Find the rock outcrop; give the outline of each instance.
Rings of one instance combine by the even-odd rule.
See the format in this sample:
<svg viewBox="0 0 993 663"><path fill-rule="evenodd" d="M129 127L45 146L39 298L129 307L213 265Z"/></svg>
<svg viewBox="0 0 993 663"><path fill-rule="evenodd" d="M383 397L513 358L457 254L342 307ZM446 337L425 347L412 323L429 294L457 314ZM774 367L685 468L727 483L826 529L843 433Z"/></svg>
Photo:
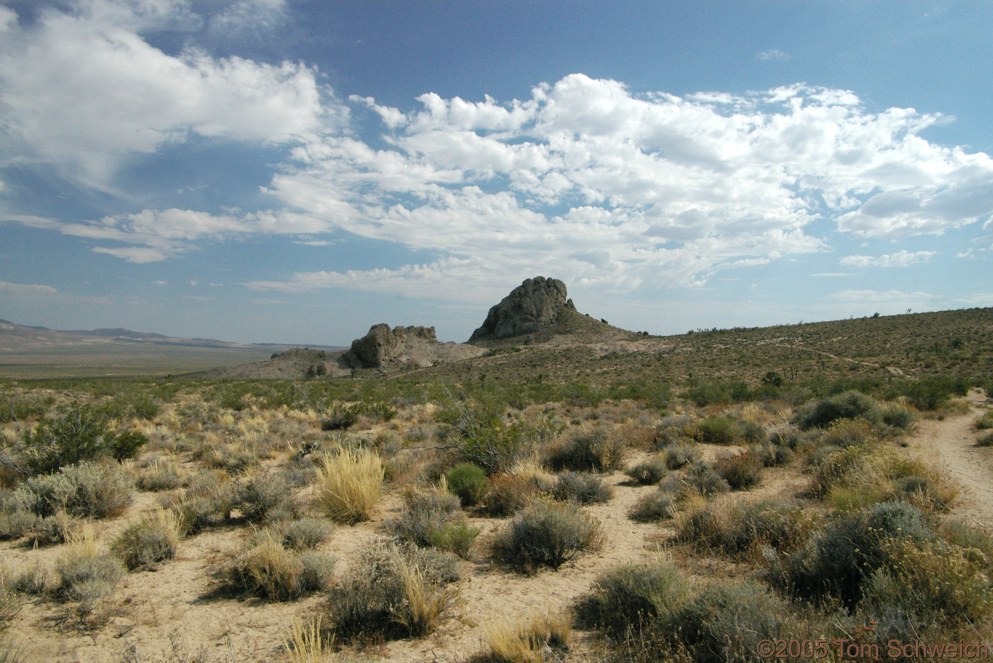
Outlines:
<svg viewBox="0 0 993 663"><path fill-rule="evenodd" d="M469 341L492 340L520 336L537 332L552 326L557 322L564 311L576 312L572 300L568 299L566 286L561 280L537 276L526 280L499 303L491 308L482 326L474 331Z"/></svg>
<svg viewBox="0 0 993 663"><path fill-rule="evenodd" d="M372 326L366 335L353 341L350 349L343 356L343 361L350 367L360 369L377 369L389 371L428 367L438 364L479 355L481 351L477 348L455 343L438 343L434 327L412 326L390 328L385 322Z"/></svg>

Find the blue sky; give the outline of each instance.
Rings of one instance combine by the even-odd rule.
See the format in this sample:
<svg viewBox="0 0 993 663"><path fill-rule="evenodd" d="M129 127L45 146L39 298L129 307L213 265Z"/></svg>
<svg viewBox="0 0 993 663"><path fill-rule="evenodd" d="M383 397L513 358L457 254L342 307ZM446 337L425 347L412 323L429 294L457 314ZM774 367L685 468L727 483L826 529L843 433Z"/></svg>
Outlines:
<svg viewBox="0 0 993 663"><path fill-rule="evenodd" d="M175 335L292 343L345 344L379 322L434 325L444 340L465 340L493 304L524 279L539 274L564 279L578 308L625 328L663 333L993 305L993 4L985 2L517 2L326 2L315 0L0 0L0 318L58 328L126 327Z"/></svg>

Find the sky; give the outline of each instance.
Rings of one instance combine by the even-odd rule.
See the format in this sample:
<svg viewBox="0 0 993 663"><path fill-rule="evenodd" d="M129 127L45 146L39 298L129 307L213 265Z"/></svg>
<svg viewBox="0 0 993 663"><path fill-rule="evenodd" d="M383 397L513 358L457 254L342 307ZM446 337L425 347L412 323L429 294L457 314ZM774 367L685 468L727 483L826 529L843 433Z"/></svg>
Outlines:
<svg viewBox="0 0 993 663"><path fill-rule="evenodd" d="M246 342L345 345L377 323L436 326L439 339L465 341L496 302L527 278L540 275L564 280L578 309L627 329L663 334L993 305L993 2L723 1L441 0L0 0L0 319L61 329L109 327Z"/></svg>

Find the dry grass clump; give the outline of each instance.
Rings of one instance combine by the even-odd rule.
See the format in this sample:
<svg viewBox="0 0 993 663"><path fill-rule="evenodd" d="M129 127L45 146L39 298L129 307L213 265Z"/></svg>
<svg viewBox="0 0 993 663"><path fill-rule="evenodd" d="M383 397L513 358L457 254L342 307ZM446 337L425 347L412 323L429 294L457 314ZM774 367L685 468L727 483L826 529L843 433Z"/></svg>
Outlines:
<svg viewBox="0 0 993 663"><path fill-rule="evenodd" d="M122 560L129 570L154 570L161 561L174 558L182 532L182 527L177 516L173 511L159 509L143 516L139 521L130 524L122 530L112 544L110 549Z"/></svg>
<svg viewBox="0 0 993 663"><path fill-rule="evenodd" d="M235 556L220 574L225 589L254 596L271 601L289 601L324 588L330 579L334 564L333 558L329 555L312 551L300 552L284 548L282 544L271 532L264 531L248 541L247 546Z"/></svg>
<svg viewBox="0 0 993 663"><path fill-rule="evenodd" d="M324 457L323 462L318 467L315 489L317 503L322 512L336 522L351 524L369 519L372 510L380 498L384 474L379 455L373 451L366 449L355 450L339 448L336 453Z"/></svg>
<svg viewBox="0 0 993 663"><path fill-rule="evenodd" d="M290 638L283 644L289 663L327 663L334 660L333 655L334 638L325 638L322 632L322 621L319 617L306 626L298 620L294 621L293 628Z"/></svg>
<svg viewBox="0 0 993 663"><path fill-rule="evenodd" d="M976 441L976 445L980 447L988 447L993 446L993 432L984 434L978 437Z"/></svg>
<svg viewBox="0 0 993 663"><path fill-rule="evenodd" d="M0 631L6 628L13 617L17 614L21 605L21 601L20 597L14 588L13 583L6 568L0 565Z"/></svg>
<svg viewBox="0 0 993 663"><path fill-rule="evenodd" d="M95 532L92 526L88 525L71 538L66 552L59 558L55 568L58 579L51 592L58 600L79 602L80 614L91 613L99 600L111 594L117 585L126 574L125 566L117 556L101 552L97 544Z"/></svg>
<svg viewBox="0 0 993 663"><path fill-rule="evenodd" d="M456 597L454 584L460 577L455 557L427 548L386 544L367 550L354 568L331 586L325 610L327 627L342 642L386 640L424 635L434 630L443 620Z"/></svg>
<svg viewBox="0 0 993 663"><path fill-rule="evenodd" d="M709 463L698 462L686 468L684 479L685 484L704 496L710 496L727 492L731 489L729 485L719 470Z"/></svg>
<svg viewBox="0 0 993 663"><path fill-rule="evenodd" d="M263 523L289 519L298 515L290 484L281 474L274 471L257 471L249 474L236 488L233 506L238 509L245 520L252 523Z"/></svg>
<svg viewBox="0 0 993 663"><path fill-rule="evenodd" d="M535 573L542 565L556 569L581 553L599 549L603 542L602 528L599 522L584 512L579 505L572 503L552 503L539 499L523 510L495 537L492 546L494 557L523 573Z"/></svg>
<svg viewBox="0 0 993 663"><path fill-rule="evenodd" d="M679 443L667 447L664 456L664 461L667 468L671 470L679 469L698 462L701 457L700 451L693 443Z"/></svg>
<svg viewBox="0 0 993 663"><path fill-rule="evenodd" d="M975 420L974 424L975 430L984 430L993 429L993 410L989 410Z"/></svg>
<svg viewBox="0 0 993 663"><path fill-rule="evenodd" d="M499 622L488 625L485 631L485 637L489 652L471 658L472 663L547 663L563 659L568 649L568 643L571 633L571 620L567 613L550 613L542 615L536 615L517 624Z"/></svg>
<svg viewBox="0 0 993 663"><path fill-rule="evenodd" d="M597 426L592 428L583 428L571 434L568 438L553 445L547 451L546 463L555 470L564 470L605 472L617 470L621 467L626 449L622 437L604 426Z"/></svg>
<svg viewBox="0 0 993 663"><path fill-rule="evenodd" d="M138 488L143 491L157 492L176 489L182 485L184 477L175 461L168 458L155 458L148 463L140 470L138 478Z"/></svg>
<svg viewBox="0 0 993 663"><path fill-rule="evenodd" d="M747 490L757 485L760 481L763 462L757 455L748 451L724 455L717 460L715 467L728 484L732 490Z"/></svg>
<svg viewBox="0 0 993 663"><path fill-rule="evenodd" d="M441 488L434 488L423 491L408 491L404 496L405 510L399 517L387 523L387 528L394 537L402 542L409 542L421 547L433 547L454 553L460 557L467 558L472 544L479 532L478 528L469 526L465 516L461 511L459 498Z"/></svg>

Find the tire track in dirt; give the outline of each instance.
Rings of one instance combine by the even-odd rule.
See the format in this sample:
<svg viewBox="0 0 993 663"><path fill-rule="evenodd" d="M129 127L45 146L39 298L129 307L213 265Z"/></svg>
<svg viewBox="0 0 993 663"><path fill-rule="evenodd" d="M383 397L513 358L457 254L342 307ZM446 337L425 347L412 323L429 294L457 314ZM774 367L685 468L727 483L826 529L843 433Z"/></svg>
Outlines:
<svg viewBox="0 0 993 663"><path fill-rule="evenodd" d="M908 441L908 448L920 458L932 466L946 474L961 490L951 510L951 515L960 518L968 523L993 531L993 448L976 447L977 432L974 428L974 421L990 406L983 391L975 390L967 395L968 413L949 416L942 420L926 420L919 423L913 435Z"/></svg>

